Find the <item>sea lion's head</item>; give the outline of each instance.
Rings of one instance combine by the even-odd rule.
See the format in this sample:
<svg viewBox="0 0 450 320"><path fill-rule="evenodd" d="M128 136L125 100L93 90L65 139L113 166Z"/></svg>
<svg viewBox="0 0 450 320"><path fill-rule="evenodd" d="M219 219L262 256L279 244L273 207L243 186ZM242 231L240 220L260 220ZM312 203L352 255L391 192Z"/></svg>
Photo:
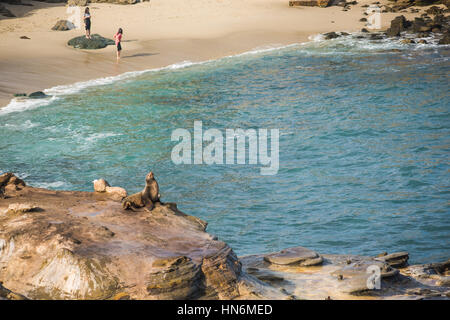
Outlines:
<svg viewBox="0 0 450 320"><path fill-rule="evenodd" d="M147 174L146 178L146 182L150 182L150 181L154 180L154 175L152 171L151 171Z"/></svg>

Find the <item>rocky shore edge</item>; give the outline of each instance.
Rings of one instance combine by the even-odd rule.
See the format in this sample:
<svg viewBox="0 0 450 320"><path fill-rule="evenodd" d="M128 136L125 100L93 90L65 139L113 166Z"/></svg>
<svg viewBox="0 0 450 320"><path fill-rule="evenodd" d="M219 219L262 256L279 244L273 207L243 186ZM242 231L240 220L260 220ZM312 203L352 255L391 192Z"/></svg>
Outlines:
<svg viewBox="0 0 450 320"><path fill-rule="evenodd" d="M450 299L450 261L420 265L408 265L409 252L383 253L375 257L351 255L326 255L301 247L293 247L274 253L237 257L233 250L224 242L206 232L207 223L199 218L181 212L174 203L156 203L154 209L140 208L125 211L120 203L127 194L122 187L109 187L104 180L95 180L94 192L68 191L56 191L31 187L12 173L4 173L0 178L0 299L233 299Z"/></svg>

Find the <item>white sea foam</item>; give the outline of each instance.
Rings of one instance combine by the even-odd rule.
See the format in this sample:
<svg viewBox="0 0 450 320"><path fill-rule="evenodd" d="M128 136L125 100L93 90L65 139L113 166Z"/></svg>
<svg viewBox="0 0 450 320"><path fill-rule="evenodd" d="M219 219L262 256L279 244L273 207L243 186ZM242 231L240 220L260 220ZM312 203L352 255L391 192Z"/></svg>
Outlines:
<svg viewBox="0 0 450 320"><path fill-rule="evenodd" d="M8 105L3 108L0 109L0 116L11 113L12 112L20 112L37 108L48 104L56 100L58 98L54 96L52 96L52 97L40 99L30 99L16 98L12 99Z"/></svg>
<svg viewBox="0 0 450 320"><path fill-rule="evenodd" d="M34 127L39 126L39 123L34 123L29 120L26 120L25 122L18 124L12 124L6 123L6 124L2 126L0 124L0 127L2 127L13 130L24 130L29 129Z"/></svg>
<svg viewBox="0 0 450 320"><path fill-rule="evenodd" d="M41 182L33 183L34 188L35 187L48 189L49 188L58 188L62 187L66 185L66 183L62 181L57 181L53 182Z"/></svg>
<svg viewBox="0 0 450 320"><path fill-rule="evenodd" d="M107 132L105 133L96 133L92 134L85 138L85 140L89 143L97 141L97 140L106 138L111 137L123 135L119 133Z"/></svg>

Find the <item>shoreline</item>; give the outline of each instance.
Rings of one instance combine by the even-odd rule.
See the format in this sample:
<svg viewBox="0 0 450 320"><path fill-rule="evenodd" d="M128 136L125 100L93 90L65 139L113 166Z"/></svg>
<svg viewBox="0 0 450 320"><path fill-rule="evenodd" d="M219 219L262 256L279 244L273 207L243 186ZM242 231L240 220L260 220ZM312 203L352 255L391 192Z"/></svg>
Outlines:
<svg viewBox="0 0 450 320"><path fill-rule="evenodd" d="M166 67L183 61L198 62L213 60L245 53L261 47L285 45L308 42L310 36L331 31L357 32L365 25L357 20L363 16L364 8L361 6L372 3L366 0L360 2L347 12L336 6L326 8L308 7L300 7L290 8L284 0L264 1L265 6L253 7L253 1L246 2L241 10L236 0L229 0L227 11L230 15L222 16L220 25L210 27L205 21L187 23L186 19L194 17L201 18L206 15L214 13L217 8L205 6L204 1L198 0L193 4L203 4L206 8L190 8L185 17L180 15L185 8L178 8L168 11L169 4L156 3L152 5L146 2L133 5L92 4L93 14L96 18L92 32L108 37L113 29L109 26L108 17L113 13L119 15L118 20L123 21L146 10L158 17L155 21L140 20L146 15L136 17L137 21L132 23L125 29L123 57L120 62L116 63L113 45L96 51L73 49L66 44L69 39L81 34L84 30L51 31L50 28L65 11L65 5L41 3L33 1L32 14L24 13L19 18L0 19L0 31L6 32L5 38L0 45L0 67L3 75L0 79L0 110L11 102L15 93L29 93L52 88L57 86L121 75L127 72L136 72ZM235 18L232 14L253 9L255 15L254 19ZM382 21L382 30L388 26L392 18L401 13L384 13ZM266 20L278 14L283 18L274 19L265 24ZM403 13L408 19L418 14ZM6 5L12 11L21 6ZM42 26L36 26L36 21L45 21ZM22 35L29 36L29 40L19 39ZM145 32L148 27L151 31Z"/></svg>

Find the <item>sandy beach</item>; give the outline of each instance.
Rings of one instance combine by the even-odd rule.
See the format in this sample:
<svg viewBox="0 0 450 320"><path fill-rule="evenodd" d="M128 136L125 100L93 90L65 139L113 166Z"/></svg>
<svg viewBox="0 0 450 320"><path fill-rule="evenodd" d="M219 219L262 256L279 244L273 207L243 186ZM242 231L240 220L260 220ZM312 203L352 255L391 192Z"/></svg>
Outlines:
<svg viewBox="0 0 450 320"><path fill-rule="evenodd" d="M68 40L84 33L84 28L67 31L51 31L57 21L68 17L66 5L27 1L34 6L5 5L18 18L6 18L0 15L0 30L2 37L0 44L0 106L6 106L14 93L28 93L59 85L120 74L126 72L160 67L183 61L201 61L240 53L257 48L283 45L308 41L308 37L315 34L333 31L343 31L352 32L361 30L365 23L359 21L367 8L361 7L374 2L370 0L361 0L348 11L344 11L338 5L326 8L312 7L288 7L288 0L192 0L188 2L169 0L154 0L133 5L120 5L95 3L90 5L92 16L92 32L111 38L119 27L124 28L123 59L116 63L114 46L98 50L77 50L66 45ZM384 30L398 13L383 13L381 23ZM415 14L403 13L408 19ZM31 39L20 39L23 35ZM422 6L421 13L427 8Z"/></svg>

